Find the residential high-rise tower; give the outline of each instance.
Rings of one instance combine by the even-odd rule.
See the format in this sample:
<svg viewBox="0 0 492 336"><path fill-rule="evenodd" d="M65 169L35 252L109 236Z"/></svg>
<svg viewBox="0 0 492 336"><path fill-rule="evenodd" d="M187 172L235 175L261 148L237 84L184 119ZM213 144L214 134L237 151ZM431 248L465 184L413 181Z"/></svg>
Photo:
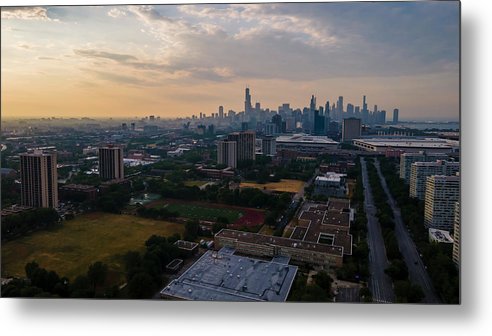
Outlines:
<svg viewBox="0 0 492 336"><path fill-rule="evenodd" d="M98 158L99 156L99 163L98 165L100 178L103 180L117 180L124 179L124 170L123 153L123 149L120 147L112 145L108 145L103 147L99 147Z"/></svg>
<svg viewBox="0 0 492 336"><path fill-rule="evenodd" d="M21 154L20 157L21 196L21 204L25 206L54 208L58 206L57 164L56 153L45 153L39 150L35 150L34 152Z"/></svg>

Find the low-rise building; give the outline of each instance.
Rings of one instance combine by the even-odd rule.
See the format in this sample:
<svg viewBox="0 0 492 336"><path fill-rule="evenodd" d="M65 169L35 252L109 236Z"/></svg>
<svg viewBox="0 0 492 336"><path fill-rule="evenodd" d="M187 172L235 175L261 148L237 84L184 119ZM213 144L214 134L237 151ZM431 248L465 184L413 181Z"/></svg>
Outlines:
<svg viewBox="0 0 492 336"><path fill-rule="evenodd" d="M74 184L70 184L59 187L59 196L61 200L84 201L94 201L97 197L98 191L96 187L90 185Z"/></svg>
<svg viewBox="0 0 492 336"><path fill-rule="evenodd" d="M281 302L286 301L297 272L297 267L288 264L289 258L275 258L270 261L235 255L233 249L224 248L219 251L208 251L178 278L172 281L160 292L161 298L176 300L254 302Z"/></svg>
<svg viewBox="0 0 492 336"><path fill-rule="evenodd" d="M406 153L425 151L429 153L449 153L459 151L459 141L437 138L415 137L381 137L377 138L362 138L353 140L353 144L363 150L384 153L388 150L400 150Z"/></svg>
<svg viewBox="0 0 492 336"><path fill-rule="evenodd" d="M347 192L346 183L346 174L340 174L333 172L327 172L322 176L316 176L314 183L314 194L335 197L342 197L346 196Z"/></svg>
<svg viewBox="0 0 492 336"><path fill-rule="evenodd" d="M276 138L277 150L292 150L303 153L321 153L334 150L338 147L339 143L331 139L326 136L317 136L302 134L296 134L292 135L281 135Z"/></svg>

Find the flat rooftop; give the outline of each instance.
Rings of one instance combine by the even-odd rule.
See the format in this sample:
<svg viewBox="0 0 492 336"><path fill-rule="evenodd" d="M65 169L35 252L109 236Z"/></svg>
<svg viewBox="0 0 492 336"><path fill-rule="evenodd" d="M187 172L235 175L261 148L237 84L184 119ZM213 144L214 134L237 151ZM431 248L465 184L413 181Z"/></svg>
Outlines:
<svg viewBox="0 0 492 336"><path fill-rule="evenodd" d="M291 238L300 239L304 241L343 247L344 254L352 255L352 235L349 234L350 224L350 213L334 209L326 209L325 205L310 207L307 211L303 211L299 217L299 224L291 234Z"/></svg>
<svg viewBox="0 0 492 336"><path fill-rule="evenodd" d="M335 145L339 143L326 136L316 136L304 134L294 134L292 135L281 135L276 138L277 143L288 143L309 144L333 145Z"/></svg>
<svg viewBox="0 0 492 336"><path fill-rule="evenodd" d="M446 149L459 147L459 141L437 138L366 138L361 138L359 139L354 139L354 143L356 142L365 143L373 146L382 147L401 147L426 148L441 148Z"/></svg>
<svg viewBox="0 0 492 336"><path fill-rule="evenodd" d="M229 250L225 253L213 251L208 251L177 279L173 281L161 291L161 295L187 300L202 301L261 301L282 302L286 300L297 272L297 267L286 264L284 259L280 262L262 260L231 254Z"/></svg>
<svg viewBox="0 0 492 336"><path fill-rule="evenodd" d="M222 237L236 239L241 242L264 245L273 245L298 249L301 250L308 250L330 254L337 256L343 256L343 247L339 246L333 246L295 239L271 236L235 230L223 229L216 234L216 237Z"/></svg>

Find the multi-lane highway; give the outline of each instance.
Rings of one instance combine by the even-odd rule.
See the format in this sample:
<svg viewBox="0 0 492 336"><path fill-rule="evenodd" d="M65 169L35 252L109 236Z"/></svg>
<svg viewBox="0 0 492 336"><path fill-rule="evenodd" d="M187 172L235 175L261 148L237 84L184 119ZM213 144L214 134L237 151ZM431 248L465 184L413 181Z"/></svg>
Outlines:
<svg viewBox="0 0 492 336"><path fill-rule="evenodd" d="M425 296L422 302L429 303L439 303L440 301L436 295L431 281L424 265L421 259L417 249L406 228L403 222L400 211L394 199L389 191L386 181L380 170L379 162L377 159L375 165L383 188L388 198L388 203L392 209L395 222L395 235L397 239L400 251L403 256L408 269L410 281L421 286Z"/></svg>
<svg viewBox="0 0 492 336"><path fill-rule="evenodd" d="M372 293L374 302L387 303L394 302L395 298L391 278L384 272L389 264L387 259L385 247L380 225L376 216L376 210L368 177L366 163L363 157L361 156L362 178L364 189L364 208L367 218L368 234L367 236L369 248L369 265L371 276L369 282L369 287Z"/></svg>

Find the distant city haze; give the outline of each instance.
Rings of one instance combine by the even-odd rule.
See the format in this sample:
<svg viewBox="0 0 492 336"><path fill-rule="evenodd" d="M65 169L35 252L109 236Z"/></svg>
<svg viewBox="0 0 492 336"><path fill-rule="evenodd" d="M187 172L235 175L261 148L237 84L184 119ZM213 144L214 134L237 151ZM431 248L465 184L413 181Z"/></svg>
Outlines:
<svg viewBox="0 0 492 336"><path fill-rule="evenodd" d="M244 110L244 90L247 85L251 89L252 103L261 102L261 107L275 110L283 103L290 103L293 108L309 106L310 97L314 94L320 105L336 103L338 96L343 96L345 104L361 105L364 94L370 109L374 104L387 111L390 119L394 108L399 108L399 120L459 120L459 1L385 3L303 3L211 5L114 6L84 7L73 6L47 7L1 8L1 88L2 118L53 117L139 117L154 115L164 118L187 117L192 115L217 113L219 106L239 112Z"/></svg>

